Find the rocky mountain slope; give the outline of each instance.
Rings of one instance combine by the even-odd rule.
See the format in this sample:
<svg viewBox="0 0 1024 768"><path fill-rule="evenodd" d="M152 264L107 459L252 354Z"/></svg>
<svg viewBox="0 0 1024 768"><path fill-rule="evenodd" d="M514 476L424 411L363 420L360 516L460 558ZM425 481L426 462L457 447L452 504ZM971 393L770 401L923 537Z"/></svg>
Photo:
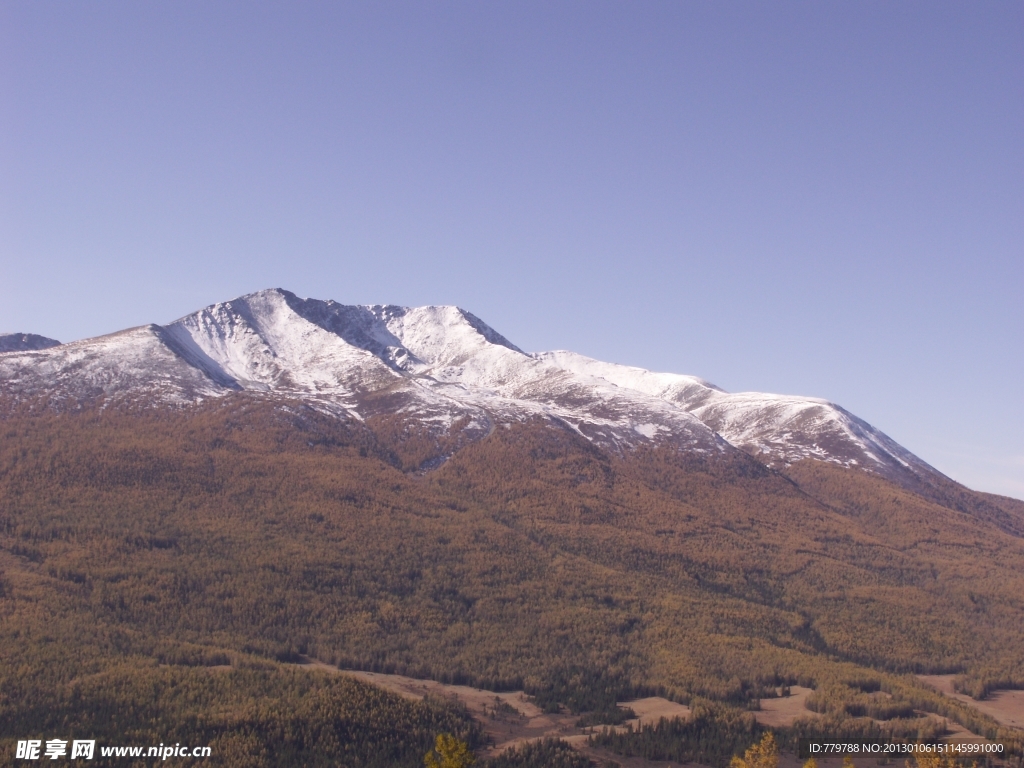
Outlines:
<svg viewBox="0 0 1024 768"><path fill-rule="evenodd" d="M155 402L178 406L242 391L303 401L332 414L361 420L379 414L399 414L441 435L455 424L471 437L487 435L497 424L542 417L560 420L601 447L621 450L651 442L664 442L708 456L742 450L779 469L807 457L860 468L907 485L945 481L934 469L870 425L836 405L820 399L753 393L728 393L696 377L662 373L600 362L567 351L528 354L472 314L457 307L345 306L332 301L302 299L283 289L270 289L213 305L164 326L151 325L64 344L26 334L0 348L0 392L17 400L47 395L53 403L102 399L108 402Z"/></svg>

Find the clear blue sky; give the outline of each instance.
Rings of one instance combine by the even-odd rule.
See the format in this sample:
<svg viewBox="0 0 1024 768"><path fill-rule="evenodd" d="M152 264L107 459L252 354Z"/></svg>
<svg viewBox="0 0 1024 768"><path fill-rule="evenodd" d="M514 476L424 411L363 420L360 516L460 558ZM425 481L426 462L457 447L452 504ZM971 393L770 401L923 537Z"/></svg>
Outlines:
<svg viewBox="0 0 1024 768"><path fill-rule="evenodd" d="M0 330L33 332L68 340L175 318L213 302L272 286L347 303L456 304L468 308L527 350L565 348L610 361L702 376L731 391L758 390L828 397L865 418L949 475L975 488L1024 497L1024 4L1018 2L498 3L2 2L0 6Z"/></svg>

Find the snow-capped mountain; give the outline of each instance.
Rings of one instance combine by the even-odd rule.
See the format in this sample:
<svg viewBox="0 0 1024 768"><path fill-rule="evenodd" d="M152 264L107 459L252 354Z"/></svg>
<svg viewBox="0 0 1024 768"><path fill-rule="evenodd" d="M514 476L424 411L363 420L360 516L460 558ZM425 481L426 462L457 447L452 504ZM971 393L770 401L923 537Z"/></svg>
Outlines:
<svg viewBox="0 0 1024 768"><path fill-rule="evenodd" d="M275 288L211 306L164 326L151 325L57 346L16 347L0 354L0 392L8 396L139 401L188 404L242 390L304 401L340 416L362 419L381 413L399 413L442 432L456 422L471 433L487 434L496 424L539 416L558 419L600 445L620 450L649 441L666 441L686 450L717 455L741 449L778 468L807 457L863 468L896 480L903 476L938 476L937 472L870 425L825 400L753 393L730 394L696 377L659 373L597 361L570 352L526 353L470 313L456 307L347 306L298 296Z"/></svg>

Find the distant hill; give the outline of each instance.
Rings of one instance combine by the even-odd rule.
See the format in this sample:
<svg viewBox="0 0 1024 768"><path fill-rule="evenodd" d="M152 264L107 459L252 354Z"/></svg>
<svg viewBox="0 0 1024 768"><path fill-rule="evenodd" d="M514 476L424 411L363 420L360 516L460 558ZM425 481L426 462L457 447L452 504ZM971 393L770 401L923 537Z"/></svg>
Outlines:
<svg viewBox="0 0 1024 768"><path fill-rule="evenodd" d="M0 334L0 353L39 350L46 349L59 346L60 342L56 340L34 334L18 333L9 333L5 334Z"/></svg>

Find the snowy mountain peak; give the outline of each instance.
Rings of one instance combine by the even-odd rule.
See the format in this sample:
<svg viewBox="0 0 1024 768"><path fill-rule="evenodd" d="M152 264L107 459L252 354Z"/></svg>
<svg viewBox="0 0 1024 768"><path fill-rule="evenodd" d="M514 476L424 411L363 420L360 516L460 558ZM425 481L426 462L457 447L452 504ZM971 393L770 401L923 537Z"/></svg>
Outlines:
<svg viewBox="0 0 1024 768"><path fill-rule="evenodd" d="M420 373L428 369L461 364L492 346L499 346L520 355L524 353L474 315L455 306L433 306L410 308L392 305L343 305L331 300L303 299L284 289L269 289L212 306L170 324L187 328L193 338L212 334L228 345L242 345L244 358L251 362L253 345L291 358L301 351L326 355L330 348L339 353L341 344L370 353L393 369Z"/></svg>
<svg viewBox="0 0 1024 768"><path fill-rule="evenodd" d="M892 478L938 475L934 470L867 423L825 400L755 393L728 393L700 378L606 363L563 350L529 355L470 312L454 306L343 305L334 301L303 298L283 289L268 289L206 307L164 326L151 325L58 346L53 341L21 333L0 356L0 393L14 397L101 398L186 404L241 391L302 400L330 413L361 419L380 413L397 413L442 433L457 422L471 434L484 435L497 423L537 417L559 420L598 444L618 451L648 441L666 442L683 450L716 455L740 449L777 468L808 457L864 469Z"/></svg>

